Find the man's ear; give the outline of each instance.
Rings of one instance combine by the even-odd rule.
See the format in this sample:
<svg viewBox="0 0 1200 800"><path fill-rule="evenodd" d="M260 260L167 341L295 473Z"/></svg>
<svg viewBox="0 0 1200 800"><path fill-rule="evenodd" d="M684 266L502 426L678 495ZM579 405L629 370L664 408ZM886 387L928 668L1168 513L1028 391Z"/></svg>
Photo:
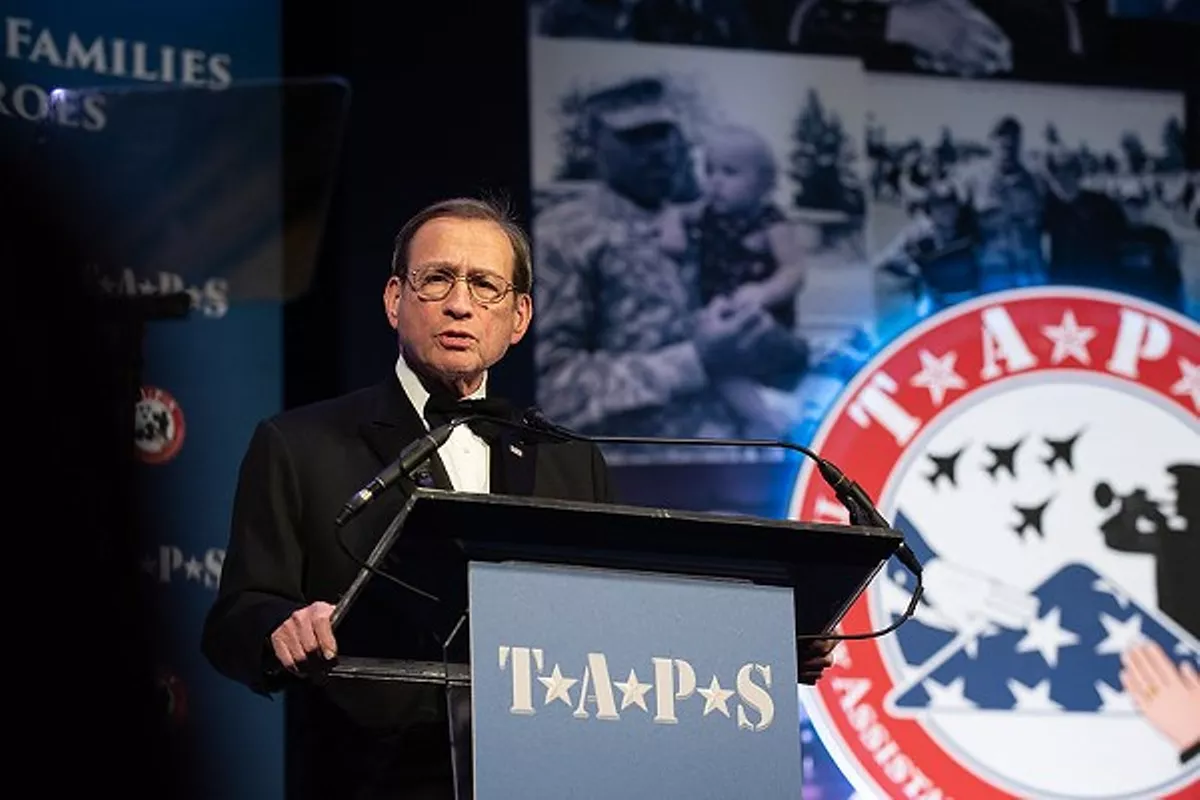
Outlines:
<svg viewBox="0 0 1200 800"><path fill-rule="evenodd" d="M510 345L515 345L523 338L531 323L533 315L533 305L532 296L526 293L516 294L514 313L515 321L513 332L510 338Z"/></svg>
<svg viewBox="0 0 1200 800"><path fill-rule="evenodd" d="M385 314L389 324L394 329L398 328L399 321L399 307L401 298L402 282L398 276L393 275L388 279L383 292L383 299Z"/></svg>

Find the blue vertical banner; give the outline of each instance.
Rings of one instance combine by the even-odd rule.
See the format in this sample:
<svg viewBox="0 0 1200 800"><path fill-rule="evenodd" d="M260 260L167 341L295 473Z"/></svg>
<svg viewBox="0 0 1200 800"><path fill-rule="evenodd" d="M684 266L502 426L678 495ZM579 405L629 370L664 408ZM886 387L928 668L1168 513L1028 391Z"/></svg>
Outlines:
<svg viewBox="0 0 1200 800"><path fill-rule="evenodd" d="M204 797L267 799L283 797L283 708L215 674L198 652L201 628L220 578L238 464L255 421L280 409L282 401L282 216L280 76L280 7L275 0L184 2L148 7L141 2L6 2L1 31L5 78L0 84L0 146L43 163L58 177L73 176L63 195L88 240L96 243L97 263L91 265L99 288L114 295L146 300L186 292L186 316L147 322L135 416L139 487L146 523L142 568L157 603L156 672L172 734L197 759L194 774L179 776L180 790Z"/></svg>

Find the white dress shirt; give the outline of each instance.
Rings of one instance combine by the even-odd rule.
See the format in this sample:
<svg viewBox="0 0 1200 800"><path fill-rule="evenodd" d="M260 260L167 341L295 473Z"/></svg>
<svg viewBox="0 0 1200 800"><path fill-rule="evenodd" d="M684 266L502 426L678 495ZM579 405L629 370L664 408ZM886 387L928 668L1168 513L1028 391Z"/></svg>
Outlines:
<svg viewBox="0 0 1200 800"><path fill-rule="evenodd" d="M438 450L438 454L445 467L453 487L457 491L476 493L488 493L490 489L490 450L486 441L474 433L467 424L456 426L447 440ZM424 416L424 409L430 395L418 377L406 363L402 354L396 362L396 374L406 394L427 429L429 425ZM487 378L486 373L478 390L464 399L479 399L485 397Z"/></svg>

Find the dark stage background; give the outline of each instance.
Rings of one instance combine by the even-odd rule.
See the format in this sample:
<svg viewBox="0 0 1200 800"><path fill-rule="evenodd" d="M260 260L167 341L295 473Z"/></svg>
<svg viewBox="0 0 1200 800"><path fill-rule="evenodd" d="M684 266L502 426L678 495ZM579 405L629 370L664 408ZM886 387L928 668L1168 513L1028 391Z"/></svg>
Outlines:
<svg viewBox="0 0 1200 800"><path fill-rule="evenodd" d="M20 505L20 514L62 501L38 476L64 469L62 455L93 446L97 462L73 463L62 479L87 487L79 507L94 510L91 527L69 520L22 519L22 527L47 528L59 539L32 542L33 557L64 562L68 572L53 594L69 607L89 609L68 625L57 610L29 638L46 664L45 709L27 727L33 748L56 751L83 738L93 743L75 774L34 775L91 789L146 786L156 797L283 797L279 708L237 688L212 692L192 636L213 589L169 558L223 548L227 530L216 524L188 532L187 541L128 516L121 503L133 465L103 466L108 445L134 435L119 419L129 396L118 395L116 416L79 414L77 398L112 393L113 371L45 368L79 357L81 340L93 348L86 364L113 362L88 304L68 307L71 326L20 322L39 313L50 322L65 309L51 289L60 280L48 265L73 263L82 249L95 258L98 245L56 239L63 252L45 249L47 231L70 230L80 221L57 214L53 194L9 191L3 216L19 279L8 318L11 341L36 340L47 352L13 362L33 387L15 410L18 420L71 418L72 425L23 426L20 445L31 454L29 495L43 503ZM535 224L530 59L539 38L531 29L531 5L521 0L487 0L473 3L218 3L190 12L209 23L203 34L233 50L247 69L238 78L338 76L351 88L344 130L332 150L332 192L309 289L283 305L279 386L259 390L242 411L297 406L377 382L395 363L394 341L379 311L394 236L403 219L427 203L453 195L499 194L510 198L525 225ZM1026 44L1012 72L994 78L1030 87L1088 87L1176 93L1183 98L1186 171L1200 172L1200 33L1185 21L1151 18L1155 3L1088 3L1077 5L1097 12L1086 58L1070 60ZM618 488L631 503L781 515L789 512L795 464L623 464L616 472ZM61 1L4 13L56 18L63 29L97 29L117 37L140 24L176 42L194 21L181 11L144 19L129 5ZM235 388L256 371L244 361L201 360L193 341L152 334L152 363L171 364L178 344L198 366L159 373L204 386L216 375ZM810 724L806 729L808 800L843 800L854 795L849 756L836 761ZM972 78L930 78L907 51L884 47L852 52L826 43L805 52L860 61L867 75L969 84ZM523 405L539 402L535 329L493 373L491 388ZM235 476L223 467L194 484L176 481L165 493L179 509L223 504ZM221 422L223 412L190 408L186 450L218 430L229 453L241 451L245 437ZM717 47L676 41L661 33L622 46L679 46L693 54L766 53L766 47ZM147 595L138 566L147 541L162 555L166 579ZM130 709L128 738L107 737L108 721ZM1038 3L994 1L1017 22ZM156 642L140 673L122 668L146 647ZM0 83L19 83L21 65L7 60ZM147 673L158 679L153 698L131 680ZM115 634L94 623L100 620L145 620L146 627L118 622ZM37 177L23 173L5 185L40 188ZM236 334L221 337L222 352L243 352ZM989 114L1023 113L1019 98ZM851 129L861 159L866 131ZM27 590L44 597L45 584L35 582ZM99 657L123 649L124 662ZM1070 107L1062 107L1062 128L1069 128ZM569 46L573 33L553 37Z"/></svg>

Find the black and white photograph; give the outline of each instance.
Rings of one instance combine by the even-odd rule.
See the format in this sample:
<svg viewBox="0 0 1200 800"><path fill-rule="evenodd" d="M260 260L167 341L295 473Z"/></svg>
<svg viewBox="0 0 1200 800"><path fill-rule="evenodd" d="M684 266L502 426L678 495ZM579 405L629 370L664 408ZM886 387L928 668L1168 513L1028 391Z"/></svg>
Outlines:
<svg viewBox="0 0 1200 800"><path fill-rule="evenodd" d="M1033 75L1068 72L1103 59L1108 44L1109 0L530 0L530 29L536 36L632 41L783 52L854 55L895 68L973 78Z"/></svg>
<svg viewBox="0 0 1200 800"><path fill-rule="evenodd" d="M533 239L537 269L534 329L538 403L554 421L592 435L777 438L791 433L844 383L843 356L874 318L872 279L865 242L864 76L856 60L619 43L535 39L531 44ZM758 460L778 455L768 450L624 447L611 451L614 463Z"/></svg>
<svg viewBox="0 0 1200 800"><path fill-rule="evenodd" d="M982 85L935 78L870 74L868 80L871 102L866 135L872 266L876 274L879 333L883 338L942 308L988 291L1047 284L1084 285L1134 294L1195 317L1200 311L1200 232L1197 176L1185 170L1184 98L1178 93L990 82Z"/></svg>

